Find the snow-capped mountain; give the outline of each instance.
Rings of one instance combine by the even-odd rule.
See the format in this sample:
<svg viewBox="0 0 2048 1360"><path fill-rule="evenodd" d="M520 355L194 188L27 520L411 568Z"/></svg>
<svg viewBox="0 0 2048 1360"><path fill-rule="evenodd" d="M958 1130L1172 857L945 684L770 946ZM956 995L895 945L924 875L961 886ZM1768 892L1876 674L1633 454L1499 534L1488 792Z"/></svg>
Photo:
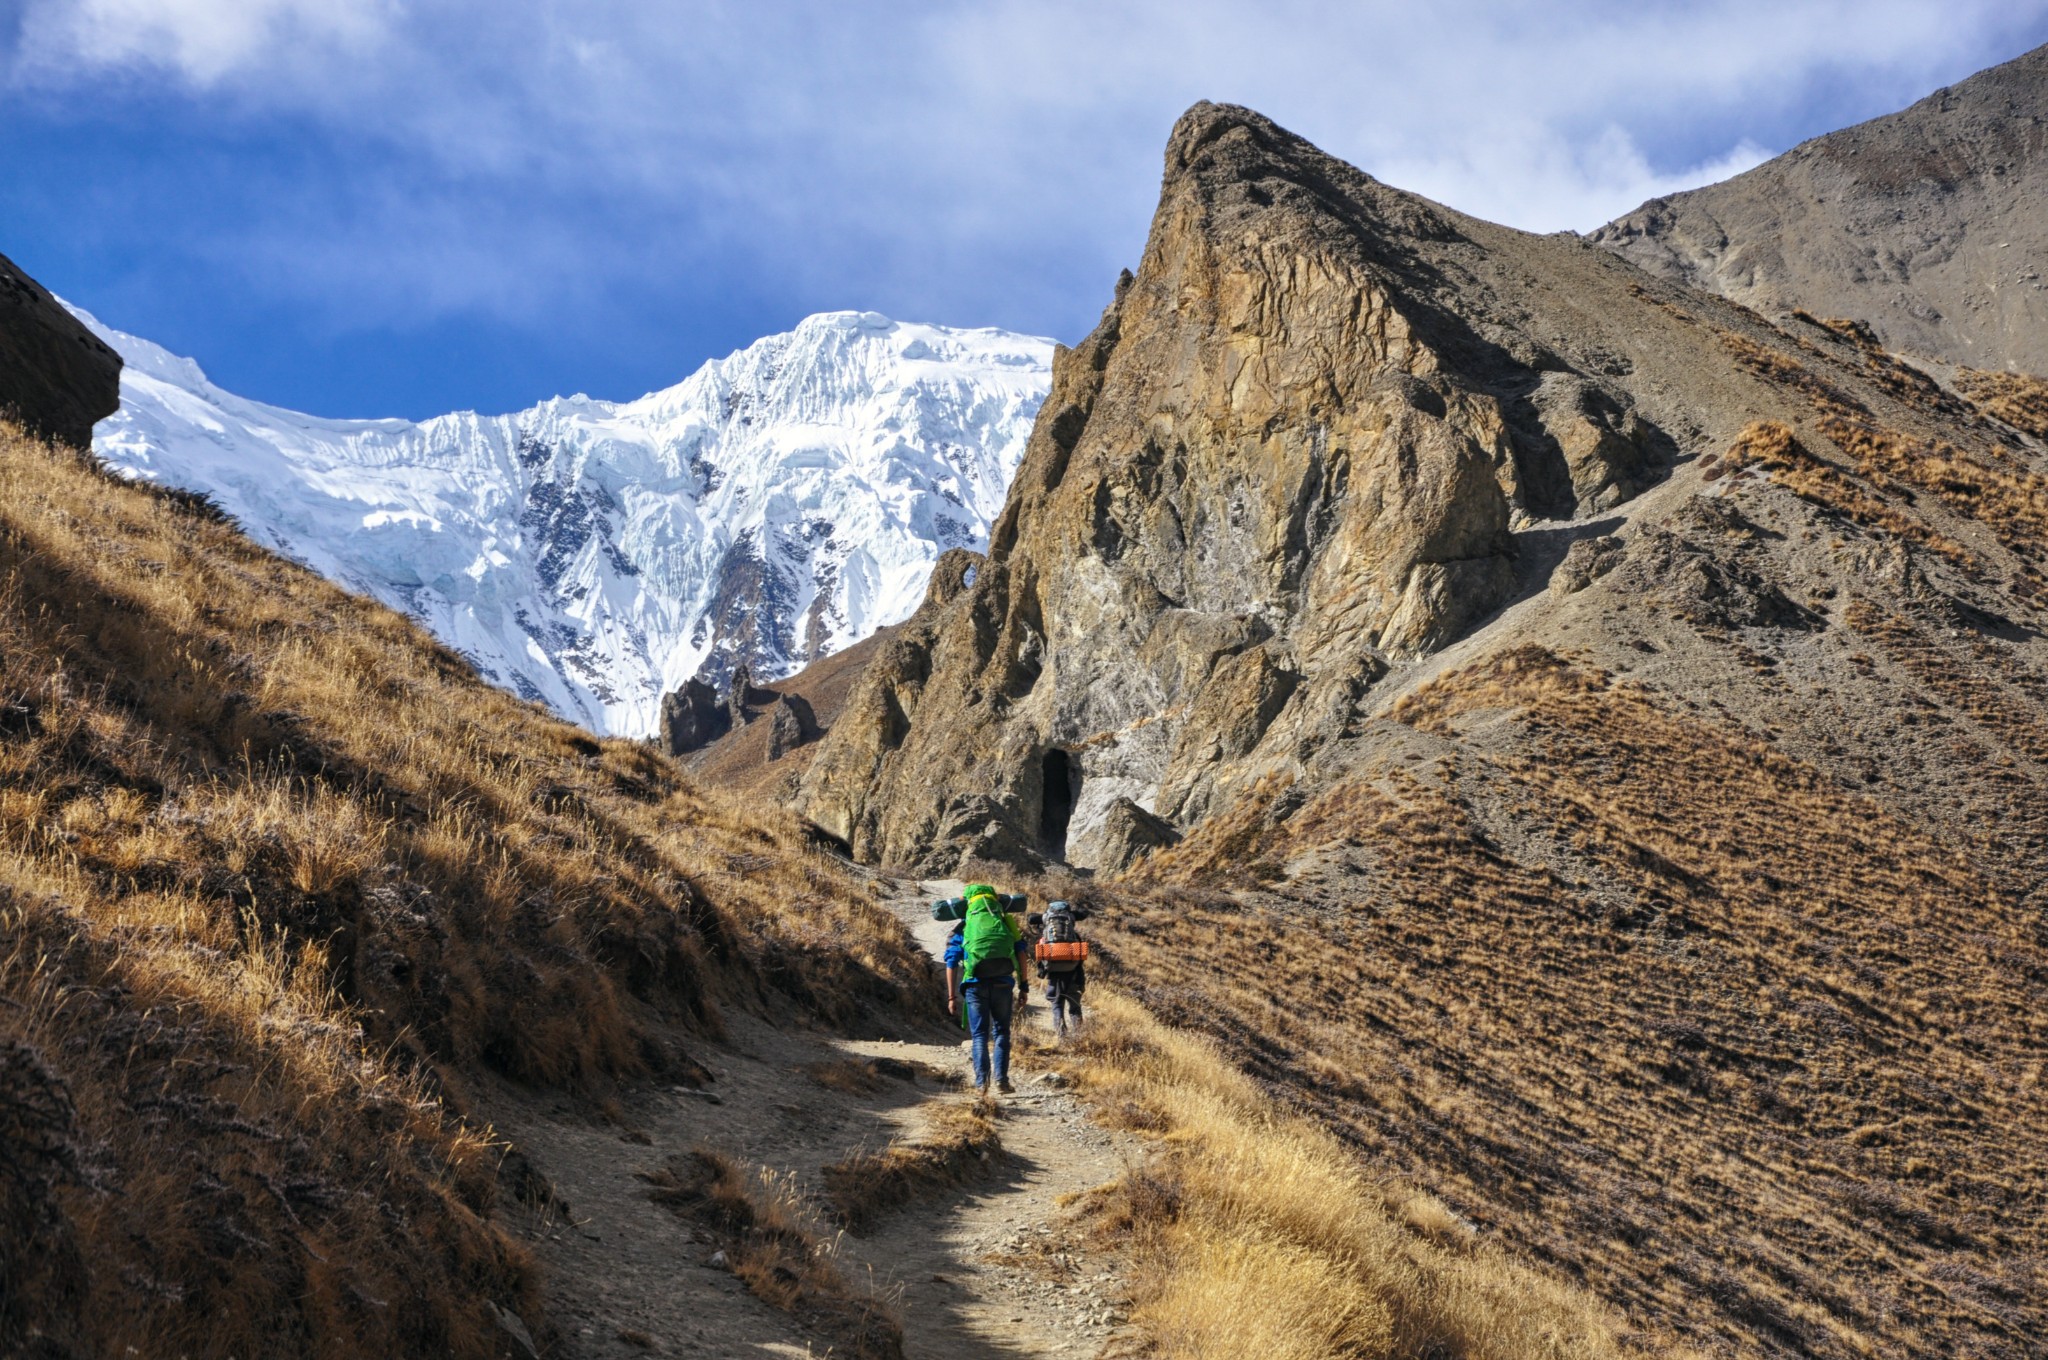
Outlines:
<svg viewBox="0 0 2048 1360"><path fill-rule="evenodd" d="M942 550L984 546L1049 383L1052 341L991 330L954 330L850 312L822 314L703 367L681 384L624 404L569 396L511 415L452 414L424 421L322 419L242 399L213 386L196 364L72 310L125 358L121 410L95 427L94 449L114 470L207 493L261 542L416 617L492 679L601 733L647 735L655 731L662 695L694 675L721 682L744 660L758 680L780 676L910 615Z"/></svg>

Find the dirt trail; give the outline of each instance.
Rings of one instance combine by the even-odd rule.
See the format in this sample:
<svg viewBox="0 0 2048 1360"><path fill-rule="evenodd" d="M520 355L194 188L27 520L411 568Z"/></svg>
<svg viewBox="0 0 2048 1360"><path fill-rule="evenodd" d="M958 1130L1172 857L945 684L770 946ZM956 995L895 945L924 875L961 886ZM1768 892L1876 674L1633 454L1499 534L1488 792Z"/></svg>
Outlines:
<svg viewBox="0 0 2048 1360"><path fill-rule="evenodd" d="M728 1046L696 1050L717 1077L706 1095L667 1087L638 1089L619 1101L614 1123L520 1091L504 1090L491 1102L496 1121L569 1207L530 1223L531 1239L547 1271L550 1312L563 1334L553 1354L577 1360L654 1355L742 1357L826 1355L828 1342L752 1296L732 1274L709 1263L717 1244L700 1226L650 1199L640 1174L704 1144L812 1189L820 1168L855 1151L920 1137L932 1108L972 1099L950 1081L893 1076L868 1093L823 1086L812 1074L864 1058L893 1059L965 1078L965 1035L937 1028L906 1041L848 1039L735 1017ZM1065 1229L1060 1199L1117 1177L1138 1154L1135 1145L1092 1124L1073 1095L1058 1088L1042 997L1024 1020L1035 1041L1012 1062L1018 1093L997 1105L1003 1152L977 1182L887 1213L864 1232L839 1238L838 1258L849 1277L870 1278L895 1296L910 1360L1110 1356L1127 1340L1115 1260L1090 1256L1083 1239ZM934 882L890 905L921 943L937 956L949 928L929 920L928 902L959 885Z"/></svg>

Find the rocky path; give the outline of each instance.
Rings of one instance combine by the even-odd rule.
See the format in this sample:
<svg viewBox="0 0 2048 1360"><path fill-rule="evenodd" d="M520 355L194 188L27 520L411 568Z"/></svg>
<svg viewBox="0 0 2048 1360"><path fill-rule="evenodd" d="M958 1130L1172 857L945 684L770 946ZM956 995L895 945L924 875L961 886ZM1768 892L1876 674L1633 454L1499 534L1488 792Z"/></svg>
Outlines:
<svg viewBox="0 0 2048 1360"><path fill-rule="evenodd" d="M905 1041L848 1039L736 1019L729 1047L699 1053L717 1076L707 1095L669 1087L631 1092L602 1118L508 1089L491 1102L496 1121L568 1207L535 1219L527 1228L548 1275L549 1312L564 1333L553 1354L580 1360L635 1356L824 1356L829 1343L755 1297L713 1259L716 1241L697 1224L652 1200L641 1176L702 1145L718 1149L748 1167L763 1167L811 1194L820 1168L855 1151L920 1137L934 1108L971 1098L939 1075L966 1072L965 1035L939 1029ZM1042 1001L1032 1006L1013 1073L1019 1092L996 1107L1003 1152L972 1184L885 1214L862 1235L840 1234L836 1249L844 1273L886 1290L901 1315L909 1360L1114 1356L1127 1340L1115 1261L1092 1254L1060 1201L1120 1175L1137 1149L1089 1122L1076 1098L1061 1088ZM895 906L906 926L936 955L948 929L928 919L928 896L907 896ZM865 1059L889 1059L885 1071L930 1074L888 1077L874 1090L839 1090L831 1075ZM937 882L923 888L940 895L958 885Z"/></svg>

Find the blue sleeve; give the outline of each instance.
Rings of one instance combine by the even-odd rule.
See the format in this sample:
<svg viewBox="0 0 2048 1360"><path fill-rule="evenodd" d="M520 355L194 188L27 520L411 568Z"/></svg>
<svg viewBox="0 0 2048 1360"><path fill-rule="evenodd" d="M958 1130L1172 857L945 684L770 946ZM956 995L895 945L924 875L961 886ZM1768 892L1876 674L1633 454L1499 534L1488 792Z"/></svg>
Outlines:
<svg viewBox="0 0 2048 1360"><path fill-rule="evenodd" d="M948 937L944 955L944 967L951 968L961 966L964 960L964 939L958 932Z"/></svg>

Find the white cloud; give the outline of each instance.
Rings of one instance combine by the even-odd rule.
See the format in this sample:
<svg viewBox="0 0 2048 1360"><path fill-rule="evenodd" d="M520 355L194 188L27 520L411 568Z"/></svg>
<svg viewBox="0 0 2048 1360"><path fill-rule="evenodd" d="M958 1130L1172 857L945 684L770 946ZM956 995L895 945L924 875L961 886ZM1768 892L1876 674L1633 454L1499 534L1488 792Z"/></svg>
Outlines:
<svg viewBox="0 0 2048 1360"><path fill-rule="evenodd" d="M1745 136L1726 150L1690 165L1661 171L1653 167L1631 134L1611 123L1581 141L1533 124L1447 150L1386 156L1374 161L1373 171L1380 178L1482 218L1514 224L1530 231L1582 230L1625 213L1649 199L1729 178L1768 160L1774 153Z"/></svg>
<svg viewBox="0 0 2048 1360"><path fill-rule="evenodd" d="M26 70L47 79L66 72L75 77L108 68L154 69L195 86L211 86L230 74L281 63L283 52L363 52L387 32L398 11L390 0L29 0L23 22L21 59Z"/></svg>

